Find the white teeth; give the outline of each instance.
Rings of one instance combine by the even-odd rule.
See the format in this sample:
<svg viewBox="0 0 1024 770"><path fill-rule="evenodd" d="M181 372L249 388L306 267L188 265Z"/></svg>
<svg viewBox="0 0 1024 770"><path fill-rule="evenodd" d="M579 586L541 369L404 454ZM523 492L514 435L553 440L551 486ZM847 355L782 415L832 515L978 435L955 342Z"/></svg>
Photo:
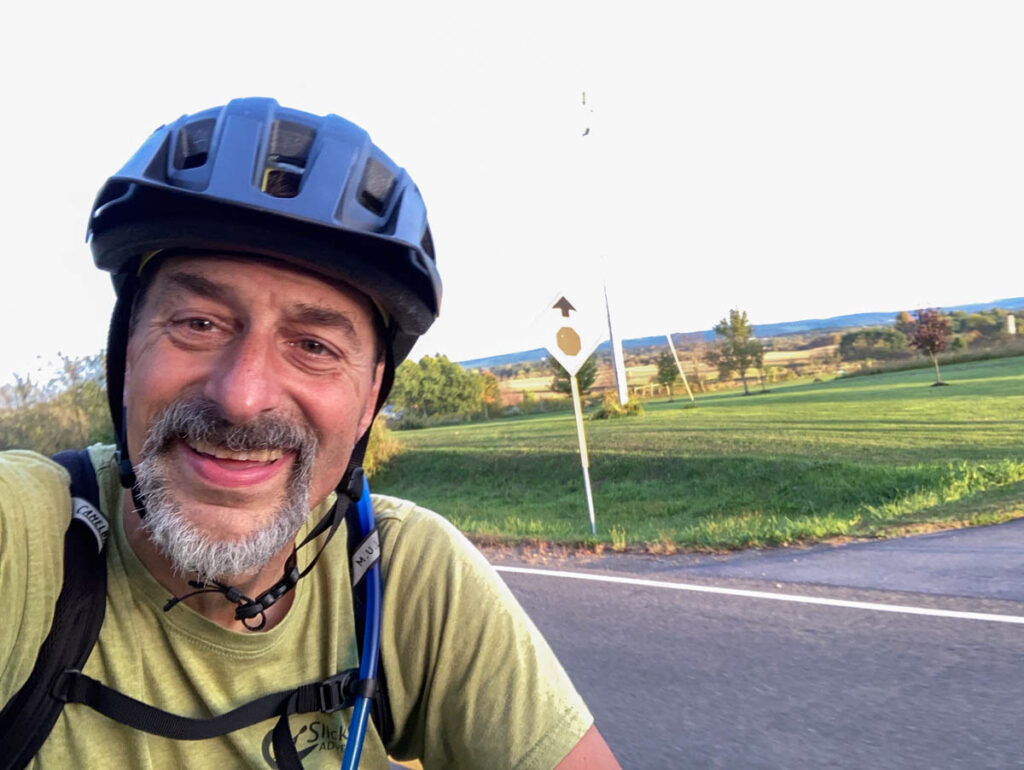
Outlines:
<svg viewBox="0 0 1024 770"><path fill-rule="evenodd" d="M234 451L203 441L188 441L189 446L197 452L218 458L241 461L270 462L281 458L285 453L281 450L275 449L244 451Z"/></svg>

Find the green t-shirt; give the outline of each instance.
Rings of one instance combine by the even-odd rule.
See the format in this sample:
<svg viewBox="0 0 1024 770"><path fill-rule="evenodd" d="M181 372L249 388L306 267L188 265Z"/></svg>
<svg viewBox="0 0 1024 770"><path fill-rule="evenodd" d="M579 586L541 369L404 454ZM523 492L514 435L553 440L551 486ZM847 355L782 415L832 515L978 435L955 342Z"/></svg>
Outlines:
<svg viewBox="0 0 1024 770"><path fill-rule="evenodd" d="M374 508L381 536L385 593L381 651L395 726L390 753L398 759L420 758L425 768L552 768L581 739L593 719L542 637L483 557L445 519L403 500L374 495ZM100 487L102 508L112 522L108 548L108 590L105 621L84 673L134 698L173 713L200 718L218 715L264 694L323 679L357 664L344 529L339 530L312 573L298 583L294 602L286 617L268 632L241 633L224 629L181 603L165 614L162 608L169 595L145 569L127 542L121 520L122 500L110 446L90 448ZM71 514L67 472L51 461L31 452L0 452L0 702L6 703L27 679L49 627L62 581L63 536ZM176 741L142 733L112 721L85 706L67 705L31 767L145 768L274 767L270 735L275 719L212 740ZM289 723L305 768L338 768L343 751L350 710L292 716ZM387 752L371 726L364 745L361 767L388 768ZM301 569L317 549L313 543L298 554Z"/></svg>

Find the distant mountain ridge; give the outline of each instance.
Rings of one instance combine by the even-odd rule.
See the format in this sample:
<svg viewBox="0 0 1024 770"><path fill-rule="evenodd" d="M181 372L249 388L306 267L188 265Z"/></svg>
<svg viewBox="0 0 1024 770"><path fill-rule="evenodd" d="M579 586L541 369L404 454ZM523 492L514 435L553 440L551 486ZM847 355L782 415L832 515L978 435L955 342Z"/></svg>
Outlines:
<svg viewBox="0 0 1024 770"><path fill-rule="evenodd" d="M821 319L809 319L771 324L755 325L756 336L763 339L812 332L826 333L850 328L891 325L900 311L872 312L844 315ZM457 362L466 369L484 369L503 365L535 361L545 358L548 354L544 347L530 350ZM966 304L941 308L947 312L959 311L974 312L996 308L1007 310L1024 310L1024 297L998 299L991 302ZM664 334L623 340L623 349L644 348L664 343ZM701 338L708 340L714 339L715 335L712 330L682 333L674 332L672 337L688 339ZM609 351L611 342L606 341L597 347L597 351Z"/></svg>

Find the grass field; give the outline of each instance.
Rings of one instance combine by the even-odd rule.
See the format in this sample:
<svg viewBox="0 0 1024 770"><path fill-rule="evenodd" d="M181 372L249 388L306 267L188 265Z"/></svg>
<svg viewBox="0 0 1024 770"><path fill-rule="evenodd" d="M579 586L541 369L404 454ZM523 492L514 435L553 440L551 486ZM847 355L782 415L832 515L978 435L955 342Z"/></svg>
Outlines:
<svg viewBox="0 0 1024 770"><path fill-rule="evenodd" d="M598 533L591 539L573 420L570 412L403 432L404 451L374 478L374 490L410 498L445 515L464 531L480 538L513 541L533 539L668 551L681 547L711 549L769 545L846 536L875 536L934 528L998 522L1024 514L1024 356L943 367L943 377L951 387L928 387L934 372L922 370L776 387L772 392L745 397L732 390L701 396L693 409L686 399L651 401L642 417L586 422Z"/></svg>

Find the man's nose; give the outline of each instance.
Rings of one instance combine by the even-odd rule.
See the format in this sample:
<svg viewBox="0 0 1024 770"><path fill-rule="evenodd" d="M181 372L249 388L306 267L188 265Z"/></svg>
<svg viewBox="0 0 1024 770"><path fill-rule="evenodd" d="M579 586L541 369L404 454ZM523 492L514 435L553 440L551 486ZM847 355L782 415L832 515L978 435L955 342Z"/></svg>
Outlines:
<svg viewBox="0 0 1024 770"><path fill-rule="evenodd" d="M216 364L205 382L203 390L204 395L218 404L224 418L235 424L243 423L280 406L282 395L272 342L258 334L250 332L241 334L222 351Z"/></svg>

